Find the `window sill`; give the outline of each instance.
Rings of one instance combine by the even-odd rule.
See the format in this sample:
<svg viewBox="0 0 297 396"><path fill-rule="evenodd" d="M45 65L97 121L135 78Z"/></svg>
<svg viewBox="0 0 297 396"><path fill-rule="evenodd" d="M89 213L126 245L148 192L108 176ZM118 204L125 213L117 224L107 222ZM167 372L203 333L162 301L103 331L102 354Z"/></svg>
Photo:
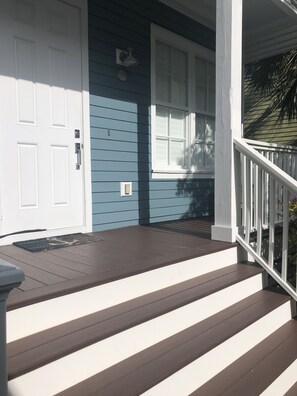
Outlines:
<svg viewBox="0 0 297 396"><path fill-rule="evenodd" d="M180 171L169 171L153 170L152 173L152 178L153 180L158 179L206 179L214 179L214 173L212 172L202 172Z"/></svg>

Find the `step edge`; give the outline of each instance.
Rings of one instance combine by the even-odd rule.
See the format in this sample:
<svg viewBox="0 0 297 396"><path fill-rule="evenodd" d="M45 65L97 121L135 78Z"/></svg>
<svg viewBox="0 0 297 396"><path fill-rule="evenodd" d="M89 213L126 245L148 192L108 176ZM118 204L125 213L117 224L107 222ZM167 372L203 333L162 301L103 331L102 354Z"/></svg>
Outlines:
<svg viewBox="0 0 297 396"><path fill-rule="evenodd" d="M256 345L268 336L287 321L288 310L290 310L290 303L286 302L284 305L279 307L266 315L258 321L254 323L216 347L210 353L199 358L164 380L152 388L149 389L142 394L144 396L156 396L162 394L162 390L166 388L171 396L187 396L204 384L214 376L236 360L244 353L246 353L249 349L243 352L243 345L239 338L247 339L246 333L250 332L257 335L257 341L253 342L249 347L251 349L255 345ZM178 376L184 375L183 370L189 375L189 373L194 371L197 372L198 369L200 374L203 369L204 371L205 377L198 386L197 385L191 387L185 380L181 381L181 378L172 378L179 372ZM218 362L218 357L214 358L214 357L218 351L225 355L228 355L221 351L219 351L224 348L228 351L229 362L224 363L224 365L214 371L214 366L211 366L213 372L210 377L210 371L209 369L210 365L206 361L214 361ZM229 344L234 341L237 342L240 350L240 354L236 355L231 358ZM275 318L274 326L269 330L268 334L263 334L259 336L261 331L263 328L267 329L267 325L272 323L271 317ZM184 394L184 389L181 390L178 386L181 382L189 386ZM283 319L280 318L279 311L283 311L284 317ZM208 370L204 370L207 366Z"/></svg>
<svg viewBox="0 0 297 396"><path fill-rule="evenodd" d="M190 396L196 396L216 394L216 389L220 389L221 395L229 395L240 393L239 389L246 389L247 395L261 394L284 370L286 370L297 357L297 348L295 348L297 339L297 322L292 319L286 323L261 342L219 373L197 390L193 392ZM281 361L277 368L270 368L271 364L277 361ZM256 381L256 388L250 388L251 382ZM284 359L279 356L288 351ZM264 370L266 366L269 370ZM265 371L265 377L262 376ZM235 370L235 374L231 371Z"/></svg>
<svg viewBox="0 0 297 396"><path fill-rule="evenodd" d="M140 296L181 282L209 272L205 267L210 267L212 271L231 265L237 262L237 248L235 247L229 249L187 261L160 268L112 282L51 299L43 301L16 309L7 312L7 330L8 342L21 338L30 334L35 333L60 324L95 312ZM217 264L216 260L220 261L220 255L228 251L228 265ZM32 322L27 321L31 314L34 317L38 317L39 321ZM200 263L204 263L204 259L208 261L207 265L197 265ZM64 313L57 316L58 309Z"/></svg>
<svg viewBox="0 0 297 396"><path fill-rule="evenodd" d="M228 266L224 270L230 267L230 271L226 273L221 273L217 276L204 280L204 275L170 286L164 289L159 290L113 306L79 318L61 324L23 338L9 343L12 344L26 339L26 343L32 337L37 336L38 334L54 332L66 325L70 326L80 321L84 318L99 318L91 322L90 327L104 321L111 320L114 316L118 317L148 306L167 300L169 306L162 308L161 312L156 312L151 316L147 316L151 319L195 301L206 297L223 289L261 274L261 269L255 268L250 272L243 267L238 269L238 264ZM192 296L182 296L193 289L197 289ZM177 302L173 305L170 300L175 299L178 295L182 300ZM222 269L212 272L212 274L223 271ZM78 330L71 328L71 333ZM99 317L105 316L102 321ZM218 283L219 279L222 283ZM208 285L207 289L204 288ZM192 284L195 280L197 281ZM144 321L149 319L144 319Z"/></svg>
<svg viewBox="0 0 297 396"><path fill-rule="evenodd" d="M266 315L255 322L250 326L248 326L245 330L247 329L253 333L256 331L253 326L255 323L259 330L264 329L264 335L262 335L262 339L274 330L272 329L267 330L267 326L262 325L265 320L268 324L275 323L271 319L272 316L276 318L279 322L273 327L280 327L281 323L288 321L288 316L290 312L290 303L291 302L287 301L276 309L273 310ZM64 384L64 389L61 388L61 384L56 384L57 386L60 385L60 388L51 389L50 393L46 393L42 396L46 396L55 393L62 392L61 396L65 390L74 386L77 384L77 374L72 372L73 376L74 376L73 380L72 385ZM23 377L18 377L17 379L10 382L11 389L15 391L19 389L23 389L22 384ZM169 394L173 396L181 396L184 394L179 392L177 393L172 392L168 393L164 392L158 393L157 391L156 395L165 394ZM41 379L42 385L49 375L45 371L43 367L38 373L45 375L44 379ZM77 357L77 363L74 362L72 365L73 369L76 368L79 361L81 364L81 357ZM59 362L60 370L65 366L65 362L62 358ZM234 336L236 337L239 333L241 338L247 339L246 334L242 335L240 331ZM23 396L32 396L32 391L29 389L28 393L21 394ZM231 341L234 337L230 337L226 342ZM92 373L85 378L87 379L94 374ZM218 347L211 349L210 353L211 352L218 348ZM200 358L194 361L196 362L202 358ZM185 367L187 367L193 364L191 363ZM35 383L33 379L34 385L36 387L36 381ZM185 396L189 394L188 390ZM53 386L55 384L50 384ZM223 347L226 348L226 345ZM59 367L56 369L59 370ZM53 375L53 372L50 373ZM283 319L283 315L285 316ZM173 376L167 377L169 378ZM78 381L81 382L80 379Z"/></svg>
<svg viewBox="0 0 297 396"><path fill-rule="evenodd" d="M163 316L168 314L172 314L176 311L184 309L191 305L198 304L200 300L202 306L204 304L208 304L207 300L215 300L221 296L225 298L226 304L232 297L232 304L228 304L220 305L225 309L234 304L246 298L257 291L261 291L262 279L261 273L253 276L250 276L238 282L232 283L226 287L221 288L210 294L208 294L201 298L186 302L185 304L179 305L169 310L164 311L158 315L153 315L145 320L137 321L131 326L126 326L115 332L111 332L104 337L93 337L92 339L88 338L86 341L82 341L74 347L68 345L68 350L63 350L62 354L60 350L49 358L43 364L39 363L31 366L26 369L15 371L13 373L9 372L9 378L11 379L49 363L69 354L73 353L79 350L87 347L95 343L101 342L111 337L136 327L154 320L157 320ZM59 340L70 336L66 334L56 340L52 341L53 344ZM218 313L219 305L217 305L216 309L212 311L212 315ZM18 355L13 356L15 357L10 356L8 361L13 361L13 359L17 359ZM231 298L227 299L226 293L231 294ZM35 350L42 349L42 345L36 348ZM243 286L246 287L246 292L242 291ZM200 320L205 320L205 319L210 316L204 317ZM23 352L23 356L27 354L27 352ZM33 335L28 337L35 337ZM49 329L50 332L53 329Z"/></svg>
<svg viewBox="0 0 297 396"><path fill-rule="evenodd" d="M190 256L180 260L173 260L154 266L149 269L141 269L138 271L134 271L126 275L113 276L104 280L100 279L102 275L92 276L91 275L83 276L84 280L82 283L81 277L61 282L57 284L48 286L41 292L36 289L31 289L29 297L22 297L18 294L12 295L8 298L7 305L7 310L8 312L13 310L22 308L32 304L40 303L51 299L56 298L95 287L101 286L110 283L123 280L133 276L142 275L152 271L181 264L186 264L191 261L205 258L207 256L221 254L230 250L235 249L237 250L238 246L233 244L230 247L218 248L213 252L209 254L207 253L195 256Z"/></svg>
<svg viewBox="0 0 297 396"><path fill-rule="evenodd" d="M297 363L297 358L269 387L267 387L265 391L261 393L261 396L270 396L279 394L283 394L284 395L286 393L295 385L296 381Z"/></svg>

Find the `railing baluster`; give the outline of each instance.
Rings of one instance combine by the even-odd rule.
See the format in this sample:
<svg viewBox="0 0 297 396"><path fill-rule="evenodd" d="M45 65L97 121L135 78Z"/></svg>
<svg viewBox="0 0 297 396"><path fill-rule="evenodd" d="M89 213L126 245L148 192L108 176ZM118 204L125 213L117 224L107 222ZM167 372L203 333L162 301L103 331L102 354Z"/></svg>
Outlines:
<svg viewBox="0 0 297 396"><path fill-rule="evenodd" d="M287 281L287 271L288 251L288 247L289 225L289 215L288 204L289 202L288 189L284 187L283 192L283 228L282 249L282 269L281 276L284 281Z"/></svg>
<svg viewBox="0 0 297 396"><path fill-rule="evenodd" d="M242 226L241 228L242 222L242 172L241 174L242 168L242 156L240 152L236 150L235 149L234 156L235 176L236 196L236 210L237 224L239 227L239 231L241 234Z"/></svg>
<svg viewBox="0 0 297 396"><path fill-rule="evenodd" d="M252 186L253 190L252 203L253 214L252 225L252 230L254 230L257 228L258 214L258 199L257 201L258 193L258 177L259 169L257 165L253 164L253 177Z"/></svg>
<svg viewBox="0 0 297 396"><path fill-rule="evenodd" d="M290 165L291 163L290 158L291 160L290 155L288 152L287 156L286 154L284 159L285 161L285 167L284 169L290 176L291 172Z"/></svg>
<svg viewBox="0 0 297 396"><path fill-rule="evenodd" d="M242 155L242 223L245 233L246 225L246 195L247 197L246 190L246 157Z"/></svg>
<svg viewBox="0 0 297 396"><path fill-rule="evenodd" d="M280 221L279 220L279 215L281 211L281 186L279 182L277 180L276 183L276 222ZM278 166L280 157L278 152L275 152L274 155L274 164Z"/></svg>
<svg viewBox="0 0 297 396"><path fill-rule="evenodd" d="M262 195L262 177L263 173L261 169L258 166L258 173L257 188L258 192L257 201L257 209L258 207L257 216L257 248L256 250L258 255L261 255L262 245L262 226L263 216Z"/></svg>
<svg viewBox="0 0 297 396"><path fill-rule="evenodd" d="M274 262L274 255L275 233L275 183L275 179L272 177L270 177L269 199L269 246L268 263L269 267L273 268Z"/></svg>
<svg viewBox="0 0 297 396"><path fill-rule="evenodd" d="M269 222L269 188L268 190L269 182L269 176L266 172L264 178L264 200L263 205L264 209L263 218L263 222L265 226L268 226Z"/></svg>
<svg viewBox="0 0 297 396"><path fill-rule="evenodd" d="M288 173L291 177L293 173L293 171L292 173L293 155L290 153L288 153L287 159Z"/></svg>
<svg viewBox="0 0 297 396"><path fill-rule="evenodd" d="M250 242L251 222L251 161L248 159L246 159L246 215L245 234L245 238L246 244Z"/></svg>

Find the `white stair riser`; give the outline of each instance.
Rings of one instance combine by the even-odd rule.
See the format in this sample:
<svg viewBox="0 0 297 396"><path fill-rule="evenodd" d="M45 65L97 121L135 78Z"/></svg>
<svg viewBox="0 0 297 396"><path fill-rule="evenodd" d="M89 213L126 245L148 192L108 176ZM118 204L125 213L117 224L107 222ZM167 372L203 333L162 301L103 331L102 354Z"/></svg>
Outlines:
<svg viewBox="0 0 297 396"><path fill-rule="evenodd" d="M262 275L260 274L238 283L197 301L130 329L67 356L30 373L11 381L10 386L11 394L19 396L39 396L38 391L42 385L43 396L54 394L88 378L93 375L157 343L197 323L262 289ZM57 377L60 381L54 381ZM63 371L63 376L59 375Z"/></svg>
<svg viewBox="0 0 297 396"><path fill-rule="evenodd" d="M7 336L8 342L16 340L61 324L129 300L141 296L213 271L233 264L237 262L237 248L235 247L230 249L182 262L109 283L60 297L49 300L7 312Z"/></svg>
<svg viewBox="0 0 297 396"><path fill-rule="evenodd" d="M184 368L160 383L143 394L143 396L158 396L162 395L181 396L186 396L190 394L212 378L263 340L291 319L291 302L287 302L279 307L245 329ZM274 395L281 393L275 393Z"/></svg>

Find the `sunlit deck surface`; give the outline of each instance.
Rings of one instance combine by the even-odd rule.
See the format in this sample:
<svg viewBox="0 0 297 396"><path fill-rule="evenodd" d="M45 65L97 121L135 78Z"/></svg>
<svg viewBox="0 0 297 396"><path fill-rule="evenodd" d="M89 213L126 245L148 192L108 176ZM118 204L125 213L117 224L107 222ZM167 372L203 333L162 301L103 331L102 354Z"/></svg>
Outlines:
<svg viewBox="0 0 297 396"><path fill-rule="evenodd" d="M12 291L8 299L8 310L48 299L112 281L185 260L215 252L231 247L230 243L212 241L210 237L213 218L205 218L167 222L143 226L136 226L99 232L98 233L104 240L80 245L33 253L12 245L0 247L0 258L21 268L25 272L26 278L19 288Z"/></svg>

